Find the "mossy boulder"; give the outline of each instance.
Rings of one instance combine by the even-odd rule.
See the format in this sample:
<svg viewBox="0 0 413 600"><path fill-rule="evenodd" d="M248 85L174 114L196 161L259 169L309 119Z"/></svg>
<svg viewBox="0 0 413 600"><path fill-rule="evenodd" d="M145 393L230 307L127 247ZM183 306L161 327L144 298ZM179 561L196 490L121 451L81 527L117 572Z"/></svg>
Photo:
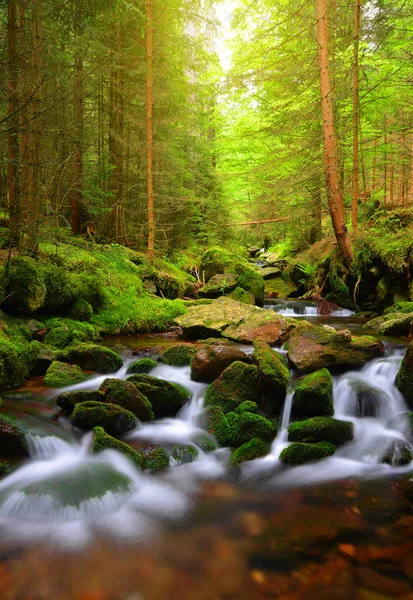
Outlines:
<svg viewBox="0 0 413 600"><path fill-rule="evenodd" d="M413 458L412 450L410 444L409 444L403 440L396 440L392 442L382 460L383 463L388 464L392 466L404 466L412 462Z"/></svg>
<svg viewBox="0 0 413 600"><path fill-rule="evenodd" d="M196 381L212 382L219 377L224 370L231 364L236 361L249 362L248 356L242 351L236 348L213 344L199 349L191 361L191 378Z"/></svg>
<svg viewBox="0 0 413 600"><path fill-rule="evenodd" d="M91 430L98 426L102 428L111 435L118 436L128 432L134 429L136 424L136 419L134 414L127 410L117 405L107 403L92 401L87 401L76 405L71 417L71 421L74 426L86 431Z"/></svg>
<svg viewBox="0 0 413 600"><path fill-rule="evenodd" d="M227 420L229 425L230 437L230 446L237 448L248 442L253 438L257 438L265 442L271 443L277 435L277 427L273 422L260 415L247 412L238 413L232 412L227 414Z"/></svg>
<svg viewBox="0 0 413 600"><path fill-rule="evenodd" d="M91 322L93 317L93 309L91 305L87 300L80 298L75 303L68 311L68 317L74 320L82 322Z"/></svg>
<svg viewBox="0 0 413 600"><path fill-rule="evenodd" d="M208 432L213 435L221 447L227 447L230 443L230 430L228 421L222 409L217 406L211 406L204 409L197 417L197 425Z"/></svg>
<svg viewBox="0 0 413 600"><path fill-rule="evenodd" d="M144 462L144 469L152 471L160 471L165 469L169 467L169 458L168 454L162 447L155 445L149 446L140 451L140 454Z"/></svg>
<svg viewBox="0 0 413 600"><path fill-rule="evenodd" d="M43 341L44 336L46 333L46 328L45 324L34 319L30 319L29 321L25 323L25 327L27 328L30 333L33 340L39 341Z"/></svg>
<svg viewBox="0 0 413 600"><path fill-rule="evenodd" d="M128 381L132 382L145 397L147 397L152 406L153 411L156 418L175 416L177 413L188 400L190 396L189 392L184 388L178 384L169 382L146 374L136 374L128 377Z"/></svg>
<svg viewBox="0 0 413 600"><path fill-rule="evenodd" d="M259 408L257 403L252 401L245 401L237 407L237 408L234 412L237 414L242 414L245 412L256 414L259 414Z"/></svg>
<svg viewBox="0 0 413 600"><path fill-rule="evenodd" d="M260 383L263 393L260 403L261 408L266 412L272 414L279 414L284 402L286 395L286 391L289 384L290 377L290 373L284 358L278 353L273 350L267 343L260 340L254 340L254 351L253 358L257 365L260 373Z"/></svg>
<svg viewBox="0 0 413 600"><path fill-rule="evenodd" d="M43 308L46 295L46 285L44 279L44 272L41 265L33 259L28 257L14 257L10 261L7 273L5 277L5 300L4 305L6 309L14 313L25 314L30 314Z"/></svg>
<svg viewBox="0 0 413 600"><path fill-rule="evenodd" d="M87 377L80 367L59 361L56 360L52 362L46 373L44 380L45 385L53 387L65 387L83 382Z"/></svg>
<svg viewBox="0 0 413 600"><path fill-rule="evenodd" d="M208 434L204 433L198 433L193 436L191 441L199 448L204 452L211 452L217 450L217 444L211 438Z"/></svg>
<svg viewBox="0 0 413 600"><path fill-rule="evenodd" d="M383 314L403 313L407 314L409 313L413 313L413 302L396 302L396 303L386 308L383 312Z"/></svg>
<svg viewBox="0 0 413 600"><path fill-rule="evenodd" d="M387 336L408 337L411 332L411 325L413 321L413 312L406 314L399 314L399 316L393 313L389 313L396 317L385 321L377 327L377 331L380 335Z"/></svg>
<svg viewBox="0 0 413 600"><path fill-rule="evenodd" d="M199 459L199 450L195 446L187 444L176 444L170 448L170 456L176 466L177 465L185 464L193 462Z"/></svg>
<svg viewBox="0 0 413 600"><path fill-rule="evenodd" d="M69 391L59 395L56 399L56 404L67 413L72 413L75 406L80 403L93 401L98 402L105 402L105 394L98 390L75 390L73 391Z"/></svg>
<svg viewBox="0 0 413 600"><path fill-rule="evenodd" d="M59 326L57 327L53 327L44 337L44 343L55 348L62 349L66 347L70 344L72 340L72 335L67 326Z"/></svg>
<svg viewBox="0 0 413 600"><path fill-rule="evenodd" d="M2 456L9 457L25 457L29 455L25 432L21 426L15 421L7 416L1 415L0 418L0 452Z"/></svg>
<svg viewBox="0 0 413 600"><path fill-rule="evenodd" d="M134 374L146 374L150 372L154 368L159 364L156 361L150 358L141 358L128 366L127 373Z"/></svg>
<svg viewBox="0 0 413 600"><path fill-rule="evenodd" d="M107 450L115 450L121 453L129 459L140 469L144 469L145 461L143 456L132 448L127 444L117 439L105 432L105 430L99 426L93 428L94 437L91 449L92 453L98 453Z"/></svg>
<svg viewBox="0 0 413 600"><path fill-rule="evenodd" d="M154 420L154 414L149 400L139 390L133 383L115 378L108 378L104 380L99 389L105 395L105 402L118 405L134 413L139 420L144 422Z"/></svg>
<svg viewBox="0 0 413 600"><path fill-rule="evenodd" d="M396 386L403 395L409 407L413 409L413 340L408 346L396 377Z"/></svg>
<svg viewBox="0 0 413 600"><path fill-rule="evenodd" d="M182 328L185 336L194 339L214 337L222 337L242 343L251 343L257 338L272 344L281 344L285 342L290 332L296 325L295 320L278 316L274 311L247 305L227 297L221 297L207 305L198 305L189 307L187 313L174 320Z"/></svg>
<svg viewBox="0 0 413 600"><path fill-rule="evenodd" d="M245 291L245 290L240 287L236 287L235 289L228 294L229 298L247 305L254 305L255 303L255 299L254 295L250 292Z"/></svg>
<svg viewBox="0 0 413 600"><path fill-rule="evenodd" d="M95 344L79 343L68 347L58 354L57 359L68 363L77 365L84 369L94 371L105 374L115 372L121 368L123 364L122 358L116 352L106 347Z"/></svg>
<svg viewBox="0 0 413 600"><path fill-rule="evenodd" d="M291 333L288 345L288 358L295 367L305 372L312 372L326 367L333 368L357 368L374 358L384 354L384 346L380 341L371 336L351 336L348 331L336 332L333 328L326 326L318 326L301 322Z"/></svg>
<svg viewBox="0 0 413 600"><path fill-rule="evenodd" d="M233 363L225 369L218 379L213 382L207 389L204 402L204 406L218 406L222 408L225 413L233 411L241 404L246 401L251 401L256 402L259 397L259 391L258 387L259 377L259 372L257 367L238 361Z"/></svg>
<svg viewBox="0 0 413 600"><path fill-rule="evenodd" d="M305 376L298 384L294 392L292 408L292 414L295 418L319 416L332 416L334 413L333 388L333 381L330 372L325 368Z"/></svg>
<svg viewBox="0 0 413 600"><path fill-rule="evenodd" d="M53 311L68 308L76 301L75 290L75 278L65 269L56 265L50 264L42 265L44 281L46 286L46 294L44 302L44 308Z"/></svg>
<svg viewBox="0 0 413 600"><path fill-rule="evenodd" d="M217 298L220 296L225 295L236 287L237 281L237 275L230 273L220 274L215 275L209 279L208 283L200 289L198 294L200 298Z"/></svg>
<svg viewBox="0 0 413 600"><path fill-rule="evenodd" d="M307 443L328 442L338 446L353 440L354 431L354 427L353 423L328 417L313 417L303 421L299 421L291 423L288 428L288 439L291 441L303 442Z"/></svg>
<svg viewBox="0 0 413 600"><path fill-rule="evenodd" d="M280 276L282 273L281 269L277 267L264 267L259 269L259 272L265 281L266 280L273 279Z"/></svg>
<svg viewBox="0 0 413 600"><path fill-rule="evenodd" d="M25 345L13 342L5 337L0 337L0 389L21 385L29 375L29 365L31 358L28 344Z"/></svg>
<svg viewBox="0 0 413 600"><path fill-rule="evenodd" d="M160 355L160 359L163 363L174 366L185 366L190 364L192 357L198 352L198 347L192 344L179 343L172 346L163 351Z"/></svg>
<svg viewBox="0 0 413 600"><path fill-rule="evenodd" d="M249 461L266 456L270 451L270 445L262 440L258 438L253 438L248 442L244 444L238 448L232 453L231 458L231 466L237 466L243 462Z"/></svg>
<svg viewBox="0 0 413 600"><path fill-rule="evenodd" d="M280 461L285 464L291 466L296 466L312 462L316 462L333 455L336 448L332 443L326 442L319 442L314 444L306 443L292 443L282 451L279 457Z"/></svg>
<svg viewBox="0 0 413 600"><path fill-rule="evenodd" d="M31 345L31 356L29 364L29 372L30 376L44 376L54 360L55 356L55 352L52 349L45 346L34 340Z"/></svg>

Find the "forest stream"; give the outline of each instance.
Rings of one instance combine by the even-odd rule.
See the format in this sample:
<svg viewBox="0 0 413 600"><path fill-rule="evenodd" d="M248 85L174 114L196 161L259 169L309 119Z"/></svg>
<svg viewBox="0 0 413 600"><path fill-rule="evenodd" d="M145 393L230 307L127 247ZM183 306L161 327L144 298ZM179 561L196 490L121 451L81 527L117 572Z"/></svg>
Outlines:
<svg viewBox="0 0 413 600"><path fill-rule="evenodd" d="M393 417L407 411L406 402L393 384L406 344L397 338L385 340L386 356L371 361L360 370L343 372L334 377L335 416L354 423L354 439L338 449L334 456L312 464L285 469L277 457L287 445L287 429L290 419L292 393L287 393L278 434L267 457L244 463L238 470L229 468L229 450L222 448L208 454L199 449L198 461L182 454L171 458L171 468L159 474L139 473L125 457L111 449L96 455L89 452L92 434L76 435L65 418L57 414L54 401L59 392L43 386L41 377L30 381L4 401L4 412L21 420L29 431L30 459L0 483L0 596L2 600L129 600L188 599L195 600L271 598L294 599L358 599L413 598L413 481L410 477L412 467L384 464L380 461L391 443L397 448L412 447L403 419ZM207 384L190 381L190 367L175 367L159 364L150 374L183 385L193 397L176 416L138 425L125 439L136 449L144 442L167 445L189 444L199 430L193 421L201 409ZM275 305L277 312L356 331L362 323L346 309L322 317L311 303L291 302ZM125 364L114 376L124 379L134 349L155 348L176 342L176 338L143 336L104 340L123 354ZM67 389L97 389L105 376L91 376L87 382ZM360 403L355 390L364 384L377 391ZM238 346L249 354L253 347Z"/></svg>

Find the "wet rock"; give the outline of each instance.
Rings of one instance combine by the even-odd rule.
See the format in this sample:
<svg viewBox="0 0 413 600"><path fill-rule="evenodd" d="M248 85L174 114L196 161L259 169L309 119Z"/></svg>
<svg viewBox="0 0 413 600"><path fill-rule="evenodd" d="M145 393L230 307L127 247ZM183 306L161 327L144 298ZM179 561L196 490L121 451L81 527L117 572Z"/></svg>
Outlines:
<svg viewBox="0 0 413 600"><path fill-rule="evenodd" d="M381 462L388 464L392 466L403 466L409 464L413 460L413 456L411 447L408 443L403 440L395 440L391 444L383 458Z"/></svg>
<svg viewBox="0 0 413 600"><path fill-rule="evenodd" d="M204 452L211 452L216 450L218 445L214 442L208 434L198 433L193 436L191 441Z"/></svg>
<svg viewBox="0 0 413 600"><path fill-rule="evenodd" d="M2 456L11 457L17 456L18 457L25 457L29 455L25 432L21 426L15 421L3 415L0 418L0 451Z"/></svg>
<svg viewBox="0 0 413 600"><path fill-rule="evenodd" d="M190 395L188 391L178 384L169 382L146 374L137 374L128 377L128 381L132 382L138 389L150 402L156 419L169 416L175 416L176 414L189 399Z"/></svg>
<svg viewBox="0 0 413 600"><path fill-rule="evenodd" d="M54 360L55 355L54 351L42 345L33 355L29 366L30 376L44 376Z"/></svg>
<svg viewBox="0 0 413 600"><path fill-rule="evenodd" d="M214 337L221 336L239 342L251 343L257 338L272 344L282 344L287 338L289 333L296 325L293 319L282 318L271 310L262 309L244 304L226 297L222 297L207 305L190 307L187 313L174 320L182 328L185 336L195 339L206 337Z"/></svg>
<svg viewBox="0 0 413 600"><path fill-rule="evenodd" d="M187 444L178 444L171 447L170 451L170 455L175 465L187 464L193 462L197 461L199 458L199 450L194 446Z"/></svg>
<svg viewBox="0 0 413 600"><path fill-rule="evenodd" d="M231 458L231 465L236 466L244 462L260 458L267 455L270 451L270 445L262 440L258 438L253 438L248 442L244 444L238 448L232 453Z"/></svg>
<svg viewBox="0 0 413 600"><path fill-rule="evenodd" d="M219 378L212 383L207 389L204 402L204 406L218 406L222 408L225 413L235 410L240 404L246 401L257 401L259 394L258 384L259 378L259 372L257 367L237 361L233 363L223 371Z"/></svg>
<svg viewBox="0 0 413 600"><path fill-rule="evenodd" d="M69 413L72 413L75 406L80 403L90 401L101 402L105 402L105 397L104 393L98 390L74 390L59 395L56 400L56 404L65 411Z"/></svg>
<svg viewBox="0 0 413 600"><path fill-rule="evenodd" d="M53 387L63 387L72 385L83 382L87 377L83 372L80 367L62 362L57 360L52 362L46 373L44 380L45 385Z"/></svg>
<svg viewBox="0 0 413 600"><path fill-rule="evenodd" d="M162 352L161 353L159 359L165 364L176 366L185 366L190 364L192 359L198 351L198 347L191 344L187 344L181 343L172 346Z"/></svg>
<svg viewBox="0 0 413 600"><path fill-rule="evenodd" d="M196 381L212 382L219 377L224 370L235 361L249 362L248 356L242 351L236 348L225 346L220 346L215 344L199 349L191 361L191 378Z"/></svg>
<svg viewBox="0 0 413 600"><path fill-rule="evenodd" d="M408 337L410 333L411 328L411 324L413 321L413 311L411 313L391 319L387 320L376 328L377 332L381 335L388 336Z"/></svg>
<svg viewBox="0 0 413 600"><path fill-rule="evenodd" d="M127 444L117 439L105 432L105 431L101 426L93 428L94 437L91 449L92 452L97 453L107 450L115 450L121 453L128 458L140 469L144 468L145 461L143 456L132 448Z"/></svg>
<svg viewBox="0 0 413 600"><path fill-rule="evenodd" d="M262 276L264 280L273 279L280 276L282 272L280 268L274 267L267 267L263 268L259 268L261 269L259 271Z"/></svg>
<svg viewBox="0 0 413 600"><path fill-rule="evenodd" d="M361 380L356 380L349 383L355 395L355 405L354 409L356 417L375 417L379 415L382 408L389 404L390 399L385 392Z"/></svg>
<svg viewBox="0 0 413 600"><path fill-rule="evenodd" d="M239 287L237 287L227 295L233 300L249 305L254 305L255 303L255 299L253 295Z"/></svg>
<svg viewBox="0 0 413 600"><path fill-rule="evenodd" d="M411 505L407 497L408 490L389 479L383 478L381 479L369 479L364 481L360 481L355 497L355 504L357 511L372 522L378 522L388 524L400 517L400 513L411 514ZM405 486L409 486L408 481Z"/></svg>
<svg viewBox="0 0 413 600"><path fill-rule="evenodd" d="M147 397L142 394L136 386L131 382L113 378L109 378L104 380L99 389L104 394L106 402L118 405L134 413L139 420L144 422L154 420L154 415L152 407Z"/></svg>
<svg viewBox="0 0 413 600"><path fill-rule="evenodd" d="M123 360L117 353L106 347L94 344L80 343L66 348L56 356L57 360L61 360L68 363L80 366L82 369L94 371L105 374L114 372L120 369L123 364Z"/></svg>
<svg viewBox="0 0 413 600"><path fill-rule="evenodd" d="M262 390L262 396L259 401L260 406L265 413L272 414L279 414L283 406L286 395L286 391L289 384L290 377L290 373L284 358L280 354L276 352L266 343L260 340L254 340L254 351L253 358L257 365L260 372L260 386Z"/></svg>
<svg viewBox="0 0 413 600"><path fill-rule="evenodd" d="M396 302L396 303L386 308L383 312L384 315L395 313L403 313L407 314L409 313L413 313L413 302Z"/></svg>
<svg viewBox="0 0 413 600"><path fill-rule="evenodd" d="M291 333L288 346L288 357L295 367L305 372L312 372L325 367L342 367L353 368L361 366L373 358L384 355L384 346L380 341L371 336L354 336L350 341L335 331L307 323L300 323Z"/></svg>
<svg viewBox="0 0 413 600"><path fill-rule="evenodd" d="M332 377L327 369L322 369L308 375L301 380L295 389L293 398L292 411L292 415L296 418L302 417L325 416L330 416L334 414L333 391L333 382Z"/></svg>
<svg viewBox="0 0 413 600"><path fill-rule="evenodd" d="M403 395L409 407L413 409L413 341L409 343L409 344L401 364L400 368L396 377L396 386Z"/></svg>
<svg viewBox="0 0 413 600"><path fill-rule="evenodd" d="M30 319L25 325L25 326L29 331L33 340L42 341L47 331L46 326L42 323L34 319Z"/></svg>
<svg viewBox="0 0 413 600"><path fill-rule="evenodd" d="M268 443L273 441L277 434L277 427L273 422L260 415L244 411L240 413L233 412L227 413L227 420L229 425L230 441L230 446L237 448L248 442L254 437Z"/></svg>
<svg viewBox="0 0 413 600"><path fill-rule="evenodd" d="M76 405L71 417L71 421L74 426L87 431L93 429L98 426L103 428L109 435L118 436L128 432L134 429L136 425L136 419L134 414L127 410L113 404L93 401L87 401Z"/></svg>
<svg viewBox="0 0 413 600"><path fill-rule="evenodd" d="M140 451L140 454L144 461L144 469L154 471L160 471L165 469L169 467L169 457L166 451L162 447L155 445L149 446Z"/></svg>
<svg viewBox="0 0 413 600"><path fill-rule="evenodd" d="M198 296L201 298L217 298L224 295L233 290L234 290L237 284L237 275L230 273L224 274L219 274L215 275L209 279L208 283L199 290Z"/></svg>
<svg viewBox="0 0 413 600"><path fill-rule="evenodd" d="M328 442L308 443L303 443L297 442L291 444L281 452L279 458L284 465L295 466L318 461L333 455L336 449L336 448L333 444Z"/></svg>
<svg viewBox="0 0 413 600"><path fill-rule="evenodd" d="M328 417L315 417L302 421L298 421L290 424L288 428L288 440L309 443L320 442L328 442L338 446L353 440L354 431L354 427L353 423Z"/></svg>
<svg viewBox="0 0 413 600"><path fill-rule="evenodd" d="M150 372L154 368L159 364L156 361L150 358L142 358L129 365L127 369L127 373L134 374L145 374Z"/></svg>
<svg viewBox="0 0 413 600"><path fill-rule="evenodd" d="M231 440L230 435L229 423L222 409L217 406L211 406L204 409L197 418L197 425L211 434L217 441L221 447L225 447L229 445Z"/></svg>

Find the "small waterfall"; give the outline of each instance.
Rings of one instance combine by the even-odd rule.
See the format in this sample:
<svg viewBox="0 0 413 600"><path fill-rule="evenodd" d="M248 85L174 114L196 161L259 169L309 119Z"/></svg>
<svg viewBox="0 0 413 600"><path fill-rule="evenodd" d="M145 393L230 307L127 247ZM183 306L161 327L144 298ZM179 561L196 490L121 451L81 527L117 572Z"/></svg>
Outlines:
<svg viewBox="0 0 413 600"><path fill-rule="evenodd" d="M348 309L340 308L325 315L321 313L317 305L313 304L306 304L303 302L298 301L293 303L289 302L287 303L271 304L265 305L265 308L274 310L278 314L290 317L318 317L322 316L331 317L339 317L343 318L352 316L355 312Z"/></svg>

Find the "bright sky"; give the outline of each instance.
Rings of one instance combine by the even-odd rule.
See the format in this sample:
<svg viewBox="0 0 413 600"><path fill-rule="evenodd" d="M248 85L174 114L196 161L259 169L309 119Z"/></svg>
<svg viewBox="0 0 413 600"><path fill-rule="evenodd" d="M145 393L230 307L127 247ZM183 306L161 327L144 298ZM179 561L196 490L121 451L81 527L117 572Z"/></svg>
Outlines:
<svg viewBox="0 0 413 600"><path fill-rule="evenodd" d="M232 54L228 46L230 41L234 37L234 33L231 29L230 22L233 11L235 9L237 2L236 0L219 0L215 5L215 11L221 25L218 31L216 41L215 40L216 50L222 67L225 72L229 70L231 66L231 56Z"/></svg>

